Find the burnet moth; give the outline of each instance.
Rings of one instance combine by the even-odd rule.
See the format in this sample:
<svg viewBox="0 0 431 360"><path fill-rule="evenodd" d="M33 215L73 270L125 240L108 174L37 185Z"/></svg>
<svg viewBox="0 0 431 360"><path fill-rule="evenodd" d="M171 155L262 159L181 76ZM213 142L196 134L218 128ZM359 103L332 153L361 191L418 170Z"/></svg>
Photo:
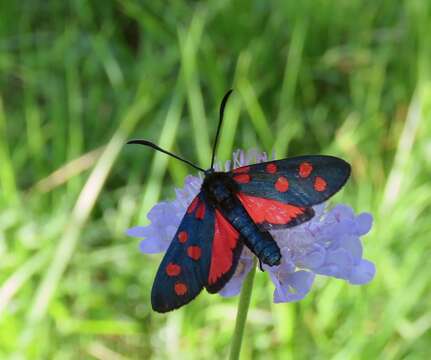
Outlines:
<svg viewBox="0 0 431 360"><path fill-rule="evenodd" d="M244 245L256 255L260 262L272 266L280 264L281 256L280 249L268 230L283 229L304 223L314 216L313 206L323 202L339 191L349 177L351 169L349 164L343 160L332 156L308 155L277 160L240 167L227 172L214 171L215 153L222 123L225 106L232 89L223 98L220 108L220 116L214 143L210 169L204 170L187 160L169 152L146 140L131 140L127 144L141 144L170 155L205 173L201 190L188 207L173 239L160 265L152 289L151 299L153 310L163 313L176 309L188 303L196 297L204 287L211 293L217 293L230 280L236 269L240 255Z"/></svg>

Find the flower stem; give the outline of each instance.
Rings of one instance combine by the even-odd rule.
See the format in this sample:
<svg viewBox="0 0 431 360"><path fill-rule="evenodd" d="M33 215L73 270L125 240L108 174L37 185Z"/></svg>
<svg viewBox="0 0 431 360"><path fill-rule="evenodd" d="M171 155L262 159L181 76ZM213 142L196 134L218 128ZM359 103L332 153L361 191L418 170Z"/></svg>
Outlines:
<svg viewBox="0 0 431 360"><path fill-rule="evenodd" d="M235 328L231 345L230 357L228 358L231 360L238 360L239 358L241 347L247 315L250 303L251 296L256 268L256 259L254 259L252 268L246 278L244 282L241 290L237 314Z"/></svg>

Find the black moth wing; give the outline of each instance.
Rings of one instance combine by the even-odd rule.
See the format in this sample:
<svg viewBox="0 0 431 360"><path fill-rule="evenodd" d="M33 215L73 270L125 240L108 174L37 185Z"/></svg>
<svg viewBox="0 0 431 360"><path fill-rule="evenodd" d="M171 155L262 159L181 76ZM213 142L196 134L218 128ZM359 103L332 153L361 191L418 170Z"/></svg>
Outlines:
<svg viewBox="0 0 431 360"><path fill-rule="evenodd" d="M188 208L172 241L158 269L152 289L151 299L153 309L158 312L164 313L180 307L188 303L196 297L207 283L211 259L211 253L212 241L214 234L215 212L214 208L206 201L205 195L201 192L193 201Z"/></svg>
<svg viewBox="0 0 431 360"><path fill-rule="evenodd" d="M229 173L238 185L239 192L249 195L278 201L288 204L304 207L310 207L323 202L340 190L350 176L351 168L347 162L337 157L321 155L307 155L271 161L245 166L235 169Z"/></svg>

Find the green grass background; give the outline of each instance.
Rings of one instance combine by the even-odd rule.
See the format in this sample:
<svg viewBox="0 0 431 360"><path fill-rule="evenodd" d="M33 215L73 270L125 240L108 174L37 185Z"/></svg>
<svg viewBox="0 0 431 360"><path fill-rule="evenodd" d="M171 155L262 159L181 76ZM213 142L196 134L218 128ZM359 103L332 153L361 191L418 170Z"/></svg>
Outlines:
<svg viewBox="0 0 431 360"><path fill-rule="evenodd" d="M372 232L363 239L365 256L377 264L377 276L368 286L356 287L339 280L319 277L308 297L297 304L272 304L273 285L265 273L257 273L241 359L426 359L430 357L431 295L431 3L426 0L396 0L213 1L29 1L1 1L0 13L0 359L224 359L228 353L238 298L226 299L204 293L190 305L164 316L150 311L150 290L160 257L140 254L137 240L124 235L125 228L146 222L146 213L160 198L171 199L191 168L148 149L122 146L129 137L145 137L206 167L209 163L220 101L227 88L235 88L227 112L217 157L228 160L233 149L258 147L267 151L275 150L278 157L309 153L340 155L353 165L353 175L346 188L331 201L349 203L357 212L370 211L376 219Z"/></svg>

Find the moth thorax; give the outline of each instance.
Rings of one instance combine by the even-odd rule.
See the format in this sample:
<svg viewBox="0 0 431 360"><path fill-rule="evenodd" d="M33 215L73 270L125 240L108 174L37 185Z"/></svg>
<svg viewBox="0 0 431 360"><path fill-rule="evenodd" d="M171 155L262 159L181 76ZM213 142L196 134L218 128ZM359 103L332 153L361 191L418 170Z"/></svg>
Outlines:
<svg viewBox="0 0 431 360"><path fill-rule="evenodd" d="M233 181L225 174L223 173L214 173L207 176L204 181L203 188L209 197L210 198L218 203L222 203L233 197L232 196L232 192L230 183Z"/></svg>

